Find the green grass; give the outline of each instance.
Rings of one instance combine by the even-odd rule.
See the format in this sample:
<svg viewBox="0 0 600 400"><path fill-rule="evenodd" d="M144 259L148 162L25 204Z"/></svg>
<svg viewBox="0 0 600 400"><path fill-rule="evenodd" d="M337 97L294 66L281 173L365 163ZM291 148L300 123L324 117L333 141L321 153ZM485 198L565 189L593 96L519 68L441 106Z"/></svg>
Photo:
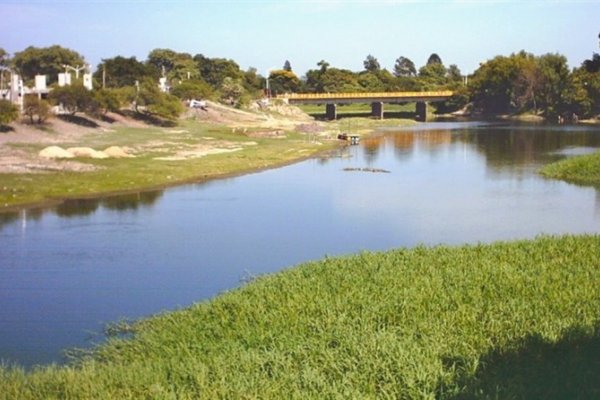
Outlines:
<svg viewBox="0 0 600 400"><path fill-rule="evenodd" d="M335 146L335 142L317 143L298 133L288 133L285 139L250 138L225 127L201 124L193 121L181 121L180 126L173 128L118 128L113 131L87 136L81 142L61 143L61 147L82 146L103 149L109 146L130 146L149 145L137 158L106 159L102 160L75 159L79 162L91 164L98 167L97 171L85 172L56 171L40 174L0 174L0 208L45 202L50 200L107 194L113 192L141 190L160 187L190 181L207 179L280 165L300 159ZM212 143L224 140L231 144L242 146L243 150L231 153L217 154L177 161L155 160L156 157L167 156L188 146L200 143ZM19 145L20 149L26 149L34 155L46 145ZM164 141L164 145L152 147L152 143ZM257 145L243 146L247 142L253 142Z"/></svg>
<svg viewBox="0 0 600 400"><path fill-rule="evenodd" d="M558 179L578 184L600 186L600 151L589 155L573 157L550 164L543 167L539 173L548 178Z"/></svg>
<svg viewBox="0 0 600 400"><path fill-rule="evenodd" d="M120 327L133 332L133 339L114 338L71 367L42 367L30 373L7 367L0 369L0 399L377 399L531 399L599 398L600 394L600 273L600 236L565 236L487 245L401 249L383 253L366 253L304 264L276 274L260 277L244 286L180 311L167 313Z"/></svg>

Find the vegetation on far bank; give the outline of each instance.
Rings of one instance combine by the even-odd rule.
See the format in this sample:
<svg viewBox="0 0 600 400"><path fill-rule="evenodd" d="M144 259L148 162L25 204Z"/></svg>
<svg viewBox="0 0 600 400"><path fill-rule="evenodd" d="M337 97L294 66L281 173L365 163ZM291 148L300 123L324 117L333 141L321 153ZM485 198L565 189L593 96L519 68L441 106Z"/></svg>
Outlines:
<svg viewBox="0 0 600 400"><path fill-rule="evenodd" d="M541 169L540 173L547 178L558 179L573 183L585 185L591 185L600 187L600 152L596 152L592 154L574 157L566 159L546 165Z"/></svg>
<svg viewBox="0 0 600 400"><path fill-rule="evenodd" d="M16 368L0 367L0 399L64 399L69 398L170 399L222 398L235 399L409 398L414 399L534 398L554 399L599 397L600 301L599 236L565 236L487 245L421 247L327 259L258 278L242 287L186 309L127 324L118 324L109 330L133 336L121 339L118 334L71 366L42 366L28 373Z"/></svg>

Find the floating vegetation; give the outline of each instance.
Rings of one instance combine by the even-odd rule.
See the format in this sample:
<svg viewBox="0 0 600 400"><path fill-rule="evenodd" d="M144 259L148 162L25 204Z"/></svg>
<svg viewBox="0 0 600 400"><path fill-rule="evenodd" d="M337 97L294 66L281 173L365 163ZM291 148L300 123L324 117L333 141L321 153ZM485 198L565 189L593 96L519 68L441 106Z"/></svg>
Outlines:
<svg viewBox="0 0 600 400"><path fill-rule="evenodd" d="M355 172L362 172L381 173L390 173L391 171L383 169L377 168L356 168L348 167L343 169L344 171Z"/></svg>

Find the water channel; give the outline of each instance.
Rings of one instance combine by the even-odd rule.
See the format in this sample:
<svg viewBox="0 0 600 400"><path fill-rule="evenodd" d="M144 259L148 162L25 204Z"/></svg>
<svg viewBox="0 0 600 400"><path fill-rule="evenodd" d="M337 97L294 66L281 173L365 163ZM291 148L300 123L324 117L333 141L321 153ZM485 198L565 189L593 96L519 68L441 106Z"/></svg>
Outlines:
<svg viewBox="0 0 600 400"><path fill-rule="evenodd" d="M541 234L600 233L600 191L542 178L535 172L547 162L600 149L599 128L461 123L431 123L408 129L389 129L327 157L312 159L286 167L238 177L158 191L91 200L73 200L56 207L0 215L0 359L26 366L38 363L61 362L63 349L89 345L100 340L103 325L124 318L137 318L183 307L240 285L248 277L280 270L308 260L369 250L375 251L404 246L471 243L534 237ZM373 172L358 170L363 168L387 171Z"/></svg>

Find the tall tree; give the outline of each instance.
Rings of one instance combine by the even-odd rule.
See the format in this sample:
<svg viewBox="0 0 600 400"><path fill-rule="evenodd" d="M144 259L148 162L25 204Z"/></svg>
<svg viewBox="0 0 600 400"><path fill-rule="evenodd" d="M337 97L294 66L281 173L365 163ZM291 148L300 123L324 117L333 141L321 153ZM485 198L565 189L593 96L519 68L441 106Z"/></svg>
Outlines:
<svg viewBox="0 0 600 400"><path fill-rule="evenodd" d="M380 71L381 67L377 59L373 55L369 54L363 62L364 67L365 71L371 72L375 72Z"/></svg>
<svg viewBox="0 0 600 400"><path fill-rule="evenodd" d="M288 71L288 72L292 71L291 62L290 64L289 60L286 60L283 66L283 70Z"/></svg>
<svg viewBox="0 0 600 400"><path fill-rule="evenodd" d="M436 53L432 53L429 57L427 61L426 65L439 64L443 64L441 59L439 55Z"/></svg>
<svg viewBox="0 0 600 400"><path fill-rule="evenodd" d="M401 56L396 60L394 67L394 75L397 77L409 77L416 76L416 69L415 65L411 59Z"/></svg>
<svg viewBox="0 0 600 400"><path fill-rule="evenodd" d="M48 47L40 48L31 46L20 52L16 52L11 62L24 81L33 81L35 75L47 75L49 84L57 82L59 73L66 71L63 65L69 65L73 67L83 67L85 64L83 56L72 50L56 45Z"/></svg>

